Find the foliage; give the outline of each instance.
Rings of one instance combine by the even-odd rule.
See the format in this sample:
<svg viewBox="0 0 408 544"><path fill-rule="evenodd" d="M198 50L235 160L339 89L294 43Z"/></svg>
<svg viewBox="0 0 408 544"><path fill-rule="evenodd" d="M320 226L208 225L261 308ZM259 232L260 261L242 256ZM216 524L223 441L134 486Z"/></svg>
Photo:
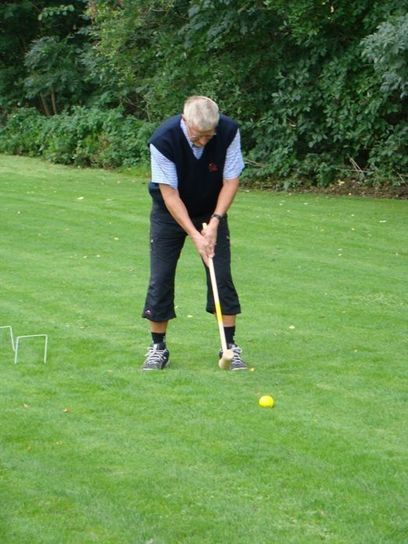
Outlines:
<svg viewBox="0 0 408 544"><path fill-rule="evenodd" d="M396 91L400 93L401 98L408 96L408 64L406 60L408 55L408 14L393 18L388 21L381 24L375 33L362 40L363 49L363 56L373 63L374 68L382 80L381 89L386 94Z"/></svg>
<svg viewBox="0 0 408 544"><path fill-rule="evenodd" d="M44 129L45 131L46 118L39 113L35 108L21 108L16 113L8 115L6 127L0 128L0 151L4 153L17 154L26 154L30 156L39 156L42 152L42 144Z"/></svg>
<svg viewBox="0 0 408 544"><path fill-rule="evenodd" d="M57 114L60 106L65 109L69 103L79 104L84 95L86 87L84 83L81 65L78 61L78 49L70 43L69 38L61 39L57 36L47 36L34 41L25 57L25 65L29 73L24 82L27 98L32 99L38 96L42 98L45 111L50 116L50 110L44 97L50 95L53 114Z"/></svg>
<svg viewBox="0 0 408 544"><path fill-rule="evenodd" d="M85 106L93 110L122 111L143 122L155 123L181 110L185 97L191 94L208 94L220 103L221 110L241 121L243 145L248 166L244 175L247 179L270 178L298 184L310 179L317 185L327 185L337 178L365 170L367 179L406 179L408 152L406 138L408 64L407 60L408 36L407 0L361 1L357 3L333 0L310 1L254 0L238 3L232 0L93 0L74 2L37 0L35 12L31 2L9 2L0 9L12 24L0 36L1 69L0 74L0 106L9 113L17 105L34 106L48 115L72 111L73 106ZM23 52L17 55L7 48L21 31L27 32L23 39ZM33 29L27 29L24 20L31 20ZM72 145L68 145L67 157L72 155ZM62 133L62 149L67 146Z"/></svg>
<svg viewBox="0 0 408 544"><path fill-rule="evenodd" d="M87 108L77 106L72 111L46 118L34 109L20 109L15 113L9 116L7 126L0 130L0 151L5 153L20 154L27 154L31 156L40 156L57 163L112 168L122 166L131 166L147 160L147 139L153 129L152 124L124 115L120 109L105 111L95 108Z"/></svg>
<svg viewBox="0 0 408 544"><path fill-rule="evenodd" d="M46 114L50 115L76 104L84 103L92 88L92 77L85 73L85 65L82 59L89 46L86 30L89 20L85 15L86 0L78 0L74 2L67 0L37 0L33 2L23 0L19 2L4 2L0 7L0 18L7 24L0 26L0 108L8 110L16 106L35 106Z"/></svg>

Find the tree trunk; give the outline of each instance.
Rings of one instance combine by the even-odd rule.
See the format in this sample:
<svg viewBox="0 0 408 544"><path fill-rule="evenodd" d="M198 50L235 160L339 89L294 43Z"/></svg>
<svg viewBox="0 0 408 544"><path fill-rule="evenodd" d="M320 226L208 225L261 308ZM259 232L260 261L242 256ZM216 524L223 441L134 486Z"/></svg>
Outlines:
<svg viewBox="0 0 408 544"><path fill-rule="evenodd" d="M51 113L48 107L47 103L43 94L40 94L41 103L45 114L49 117L51 116Z"/></svg>
<svg viewBox="0 0 408 544"><path fill-rule="evenodd" d="M56 115L58 113L56 105L56 100L55 93L53 88L51 88L51 98L53 110L54 115Z"/></svg>

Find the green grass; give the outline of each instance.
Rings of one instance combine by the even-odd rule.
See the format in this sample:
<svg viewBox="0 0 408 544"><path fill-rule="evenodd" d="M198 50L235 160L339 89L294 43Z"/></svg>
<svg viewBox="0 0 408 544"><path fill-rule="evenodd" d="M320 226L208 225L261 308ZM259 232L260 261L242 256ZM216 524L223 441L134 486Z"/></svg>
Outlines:
<svg viewBox="0 0 408 544"><path fill-rule="evenodd" d="M145 177L91 170L76 170L31 159L1 156L0 161L0 325L12 325L15 335L47 333L50 339L48 364L41 363L41 341L24 341L17 366L5 331L0 332L1 387L0 476L0 541L6 544L67 543L191 544L330 543L337 544L406 543L408 539L407 326L408 202L240 191L230 215L233 239L234 273L243 308L237 338L253 371L236 375L217 369L218 331L214 319L205 312L204 272L191 244L187 242L179 267L177 290L178 319L171 323L168 338L173 364L166 372L144 374L139 370L149 340L146 322L140 318L148 276L148 215L150 206ZM277 402L273 410L258 408L258 397L270 393Z"/></svg>

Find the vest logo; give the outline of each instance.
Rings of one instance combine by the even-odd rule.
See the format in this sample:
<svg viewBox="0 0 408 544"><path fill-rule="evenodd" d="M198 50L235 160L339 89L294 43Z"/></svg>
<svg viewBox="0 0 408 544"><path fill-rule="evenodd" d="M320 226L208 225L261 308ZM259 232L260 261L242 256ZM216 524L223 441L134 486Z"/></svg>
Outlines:
<svg viewBox="0 0 408 544"><path fill-rule="evenodd" d="M217 164L213 163L209 163L208 168L210 173L216 172L218 171L218 167Z"/></svg>

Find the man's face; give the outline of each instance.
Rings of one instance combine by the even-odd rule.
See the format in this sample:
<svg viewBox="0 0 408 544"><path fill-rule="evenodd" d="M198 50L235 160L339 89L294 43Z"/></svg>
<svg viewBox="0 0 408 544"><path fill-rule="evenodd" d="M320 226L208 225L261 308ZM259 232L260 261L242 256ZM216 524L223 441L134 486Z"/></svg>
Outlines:
<svg viewBox="0 0 408 544"><path fill-rule="evenodd" d="M186 122L187 131L190 141L197 147L204 147L213 137L216 133L215 128L211 130L207 131L202 131L198 130L195 126Z"/></svg>

